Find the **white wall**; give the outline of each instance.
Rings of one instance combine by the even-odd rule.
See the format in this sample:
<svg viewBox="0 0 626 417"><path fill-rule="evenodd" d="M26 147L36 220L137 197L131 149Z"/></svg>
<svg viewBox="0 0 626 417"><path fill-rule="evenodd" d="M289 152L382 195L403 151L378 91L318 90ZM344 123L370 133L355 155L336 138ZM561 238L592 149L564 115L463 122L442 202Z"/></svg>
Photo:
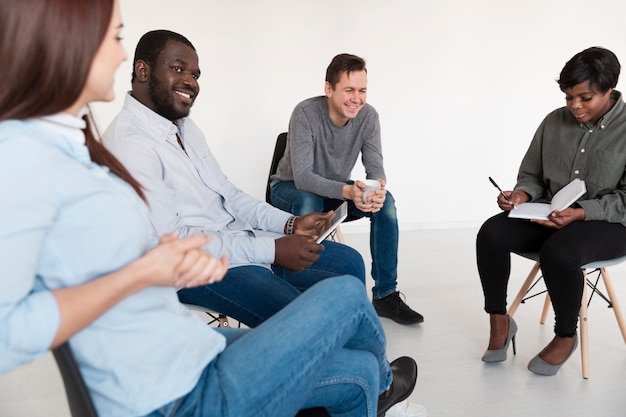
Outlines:
<svg viewBox="0 0 626 417"><path fill-rule="evenodd" d="M518 165L539 122L550 111L565 104L555 80L566 61L580 50L597 45L612 49L626 66L626 3L622 0L527 0L520 2L489 0L233 0L120 0L125 23L124 36L129 58L117 75L117 101L96 106L97 117L104 128L120 108L124 92L129 89L133 50L140 36L150 29L169 29L187 36L198 50L202 72L201 93L191 113L228 176L238 187L259 198L264 198L265 183L276 135L286 130L291 111L300 100L323 93L325 68L336 53L350 52L367 58L369 75L368 100L380 113L388 184L397 201L401 229L475 226L497 211L496 192L486 177L493 176L505 190L513 187ZM355 170L355 177L362 177L360 167ZM365 227L357 222L352 228Z"/></svg>

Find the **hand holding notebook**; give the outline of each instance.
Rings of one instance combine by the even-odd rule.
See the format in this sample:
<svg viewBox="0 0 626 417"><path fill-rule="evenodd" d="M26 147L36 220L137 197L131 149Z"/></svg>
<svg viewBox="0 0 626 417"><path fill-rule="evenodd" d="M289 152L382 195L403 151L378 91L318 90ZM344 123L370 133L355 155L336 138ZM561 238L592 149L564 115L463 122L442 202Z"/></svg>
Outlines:
<svg viewBox="0 0 626 417"><path fill-rule="evenodd" d="M509 218L534 219L548 220L549 213L556 211L560 211L569 207L581 197L586 191L585 181L576 178L556 193L550 203L536 203L528 202L516 206L515 210L509 212Z"/></svg>

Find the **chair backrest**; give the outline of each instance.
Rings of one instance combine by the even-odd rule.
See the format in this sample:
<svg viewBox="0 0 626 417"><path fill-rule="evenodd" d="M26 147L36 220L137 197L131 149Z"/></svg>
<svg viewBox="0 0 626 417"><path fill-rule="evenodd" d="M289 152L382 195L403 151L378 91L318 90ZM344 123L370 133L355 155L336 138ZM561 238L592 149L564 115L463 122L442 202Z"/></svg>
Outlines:
<svg viewBox="0 0 626 417"><path fill-rule="evenodd" d="M97 413L93 404L88 390L84 382L68 343L66 342L52 351L63 380L67 398L72 417L98 417Z"/></svg>
<svg viewBox="0 0 626 417"><path fill-rule="evenodd" d="M276 142L272 160L267 182L266 189L266 202L271 204L270 197L270 190L271 176L275 174L279 163L284 153L286 148L287 138L287 132L283 132L278 135Z"/></svg>

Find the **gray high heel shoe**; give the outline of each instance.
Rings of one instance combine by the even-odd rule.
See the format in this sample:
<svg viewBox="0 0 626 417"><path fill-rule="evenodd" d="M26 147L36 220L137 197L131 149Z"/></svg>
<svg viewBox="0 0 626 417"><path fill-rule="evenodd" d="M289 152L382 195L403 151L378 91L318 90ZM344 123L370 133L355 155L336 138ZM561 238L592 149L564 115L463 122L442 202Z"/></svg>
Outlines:
<svg viewBox="0 0 626 417"><path fill-rule="evenodd" d="M509 325L507 337L504 347L500 349L496 349L486 350L482 357L482 361L487 362L499 362L507 360L507 353L509 345L512 341L513 353L515 356L516 352L515 337L518 329L516 324L514 320L508 315Z"/></svg>
<svg viewBox="0 0 626 417"><path fill-rule="evenodd" d="M565 363L576 349L578 344L578 338L579 337L575 336L574 344L570 352L566 358L559 364L555 365L551 365L542 359L540 355L545 349L545 348L529 362L527 368L534 373L539 375L550 376L555 375L563 364Z"/></svg>

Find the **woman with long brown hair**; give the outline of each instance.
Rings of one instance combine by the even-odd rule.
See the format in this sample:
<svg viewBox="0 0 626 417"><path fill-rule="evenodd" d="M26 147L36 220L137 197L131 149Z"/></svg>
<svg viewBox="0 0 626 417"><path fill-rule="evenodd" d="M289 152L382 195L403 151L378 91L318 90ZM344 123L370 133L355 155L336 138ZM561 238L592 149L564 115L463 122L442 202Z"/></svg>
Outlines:
<svg viewBox="0 0 626 417"><path fill-rule="evenodd" d="M176 289L219 282L227 270L227 260L215 258L201 248L208 238L199 234L183 239L167 234L156 243L140 186L94 136L87 103L113 100L114 73L127 55L120 41L122 23L118 0L3 0L0 4L0 149L0 287L0 373L8 372L68 340L100 416L292 416L302 407L325 406L333 416L378 416L412 392L417 372L413 359L403 358L390 366L385 357L385 335L358 279L347 276L329 279L311 289L257 329L212 329L178 302ZM328 313L337 318L328 326Z"/></svg>

